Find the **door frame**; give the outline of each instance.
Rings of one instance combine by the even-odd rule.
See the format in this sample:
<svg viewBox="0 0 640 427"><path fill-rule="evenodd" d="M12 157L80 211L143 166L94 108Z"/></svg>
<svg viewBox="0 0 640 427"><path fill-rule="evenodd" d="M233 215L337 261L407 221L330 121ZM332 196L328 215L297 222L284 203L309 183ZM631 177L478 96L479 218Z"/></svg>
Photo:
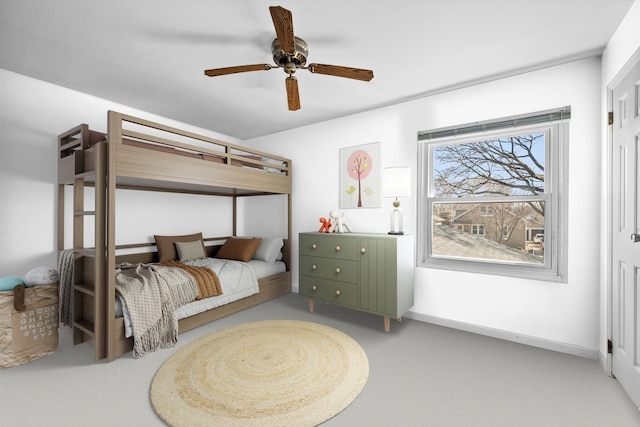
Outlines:
<svg viewBox="0 0 640 427"><path fill-rule="evenodd" d="M606 312L605 316L606 320L606 338L608 341L612 340L613 332L613 276L614 272L613 265L613 229L614 225L613 216L613 190L614 178L613 163L614 159L613 146L613 125L609 125L607 120L605 120L607 140L606 159L607 171L606 176L606 185L605 234L605 251L606 255L604 258L606 262L606 302L605 306ZM627 75L630 70L640 62L640 46L629 58L611 81L606 86L606 97L607 95L605 118L608 112L613 112L613 88ZM605 343L606 352L605 358L601 363L609 376L613 378L613 356Z"/></svg>

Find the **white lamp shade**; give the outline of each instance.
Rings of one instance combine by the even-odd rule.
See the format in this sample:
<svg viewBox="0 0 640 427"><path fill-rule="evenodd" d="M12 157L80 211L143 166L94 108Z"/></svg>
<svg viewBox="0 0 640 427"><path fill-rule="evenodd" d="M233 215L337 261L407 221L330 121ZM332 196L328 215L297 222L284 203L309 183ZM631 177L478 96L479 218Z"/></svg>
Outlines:
<svg viewBox="0 0 640 427"><path fill-rule="evenodd" d="M391 167L383 169L383 182L382 186L384 198L409 198L411 193L411 189L410 168L406 167Z"/></svg>

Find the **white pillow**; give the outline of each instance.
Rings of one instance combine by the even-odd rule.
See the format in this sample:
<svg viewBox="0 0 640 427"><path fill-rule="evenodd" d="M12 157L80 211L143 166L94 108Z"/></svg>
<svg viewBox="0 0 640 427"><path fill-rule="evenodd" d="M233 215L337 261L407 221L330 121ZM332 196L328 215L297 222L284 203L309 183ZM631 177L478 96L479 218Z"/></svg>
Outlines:
<svg viewBox="0 0 640 427"><path fill-rule="evenodd" d="M263 166L263 170L268 171L266 172L281 174L286 174L286 172L282 169L265 166ZM263 157L262 156L262 161L268 163L276 165L283 166L285 165L285 162L284 162L274 159Z"/></svg>
<svg viewBox="0 0 640 427"><path fill-rule="evenodd" d="M282 238L262 238L262 240L252 259L265 261L269 263L275 263L279 254L284 243Z"/></svg>
<svg viewBox="0 0 640 427"><path fill-rule="evenodd" d="M42 266L41 267L37 267L31 270L25 275L24 282L26 287L31 287L37 285L43 285L52 284L58 282L59 278L58 271L50 267Z"/></svg>

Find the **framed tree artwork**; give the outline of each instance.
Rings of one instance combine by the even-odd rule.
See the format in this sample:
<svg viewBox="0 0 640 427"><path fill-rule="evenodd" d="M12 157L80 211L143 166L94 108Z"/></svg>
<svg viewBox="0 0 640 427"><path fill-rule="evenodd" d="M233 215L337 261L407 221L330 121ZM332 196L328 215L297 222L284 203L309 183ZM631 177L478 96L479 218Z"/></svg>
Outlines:
<svg viewBox="0 0 640 427"><path fill-rule="evenodd" d="M367 144L344 148L340 149L340 209L375 208L381 207L381 169L380 142Z"/></svg>

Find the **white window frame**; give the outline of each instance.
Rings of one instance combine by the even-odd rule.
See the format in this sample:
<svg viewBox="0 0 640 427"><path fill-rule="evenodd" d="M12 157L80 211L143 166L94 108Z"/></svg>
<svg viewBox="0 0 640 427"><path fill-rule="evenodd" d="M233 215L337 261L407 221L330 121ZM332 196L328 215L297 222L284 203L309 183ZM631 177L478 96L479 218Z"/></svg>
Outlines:
<svg viewBox="0 0 640 427"><path fill-rule="evenodd" d="M568 207L567 202L569 129L570 107L565 108L455 127L422 132L418 133L418 213L417 236L418 267L435 268L486 274L490 274L567 283L567 237ZM531 196L509 196L509 202L538 200L544 201L545 211L545 262L540 264L514 263L453 257L432 256L433 210L434 203L452 203L505 202L505 198L486 197L440 198L435 198L432 179L433 173L433 149L438 146L454 143L461 143L510 136L545 132L545 190L543 194Z"/></svg>
<svg viewBox="0 0 640 427"><path fill-rule="evenodd" d="M471 227L471 233L472 235L481 236L486 236L485 228L484 225L480 224L472 224Z"/></svg>

